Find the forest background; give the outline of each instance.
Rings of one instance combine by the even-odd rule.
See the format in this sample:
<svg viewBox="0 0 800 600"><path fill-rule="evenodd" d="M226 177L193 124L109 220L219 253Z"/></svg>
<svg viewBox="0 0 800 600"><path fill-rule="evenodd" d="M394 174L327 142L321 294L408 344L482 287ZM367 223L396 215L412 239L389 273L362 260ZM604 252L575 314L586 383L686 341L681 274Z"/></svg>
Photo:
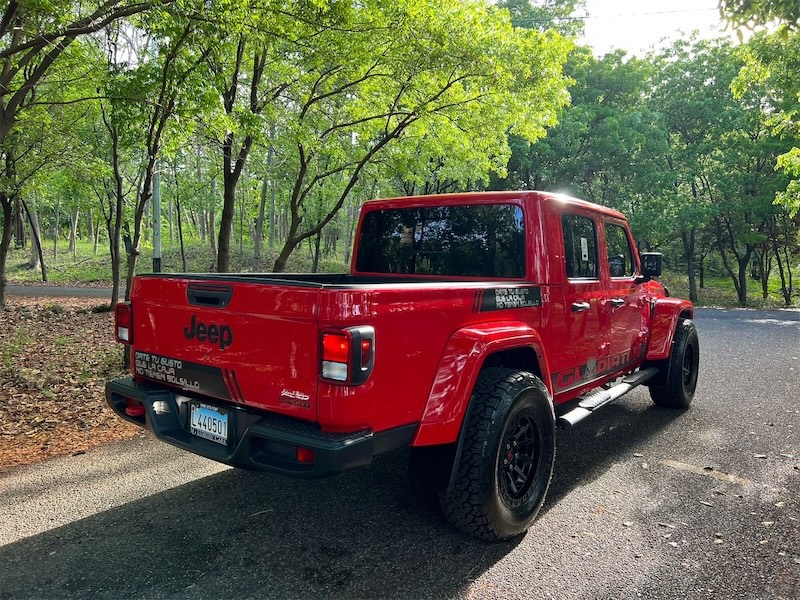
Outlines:
<svg viewBox="0 0 800 600"><path fill-rule="evenodd" d="M155 237L162 237L164 271L346 271L359 206L369 198L486 189L540 189L564 192L622 210L630 219L641 248L665 253L669 282L697 302L764 306L797 305L800 270L800 122L800 39L797 3L784 0L726 0L720 10L738 31L757 30L744 42L688 36L638 59L620 50L598 57L577 41L583 26L582 0L505 0L492 4L476 0L99 0L8 0L0 24L0 306L5 305L6 281L106 282L113 285L112 307L137 271L152 271Z"/></svg>

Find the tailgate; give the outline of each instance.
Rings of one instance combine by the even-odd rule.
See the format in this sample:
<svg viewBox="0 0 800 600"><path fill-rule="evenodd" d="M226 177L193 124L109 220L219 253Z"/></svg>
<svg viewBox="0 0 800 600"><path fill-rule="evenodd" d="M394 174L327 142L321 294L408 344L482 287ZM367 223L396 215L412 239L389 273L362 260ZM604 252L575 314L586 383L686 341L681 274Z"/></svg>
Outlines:
<svg viewBox="0 0 800 600"><path fill-rule="evenodd" d="M134 278L131 296L133 316L133 370L139 376L190 392L316 421L316 401L319 361L318 314L319 286L270 281L237 281L235 277L206 279L176 276L146 276Z"/></svg>

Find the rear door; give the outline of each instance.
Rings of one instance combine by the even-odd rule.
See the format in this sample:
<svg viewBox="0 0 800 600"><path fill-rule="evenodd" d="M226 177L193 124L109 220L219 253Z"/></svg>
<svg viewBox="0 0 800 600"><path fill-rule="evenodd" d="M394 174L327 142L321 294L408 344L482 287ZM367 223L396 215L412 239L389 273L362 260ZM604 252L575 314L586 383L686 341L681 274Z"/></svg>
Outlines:
<svg viewBox="0 0 800 600"><path fill-rule="evenodd" d="M144 276L135 278L132 291L134 366L136 375L187 392L309 419L316 419L316 400L318 376L318 309L320 286L300 283L246 281L220 278L193 279L180 276Z"/></svg>
<svg viewBox="0 0 800 600"><path fill-rule="evenodd" d="M553 375L554 390L558 393L579 387L597 377L597 362L608 354L608 343L605 303L607 292L601 277L599 261L599 225L591 213L577 210L573 212L566 212L561 216L565 262L565 283L564 287L566 319L575 353L575 365Z"/></svg>

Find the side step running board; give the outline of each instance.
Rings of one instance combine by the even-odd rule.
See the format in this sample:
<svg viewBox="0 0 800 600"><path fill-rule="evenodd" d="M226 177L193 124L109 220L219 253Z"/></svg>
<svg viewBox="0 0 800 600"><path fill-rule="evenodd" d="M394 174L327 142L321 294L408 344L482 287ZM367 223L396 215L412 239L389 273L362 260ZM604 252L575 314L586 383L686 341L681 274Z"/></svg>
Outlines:
<svg viewBox="0 0 800 600"><path fill-rule="evenodd" d="M647 369L633 373L627 376L619 383L608 389L594 391L584 396L579 397L578 406L558 418L558 425L563 429L567 429L576 424L600 408L612 402L655 376L659 372L655 366Z"/></svg>

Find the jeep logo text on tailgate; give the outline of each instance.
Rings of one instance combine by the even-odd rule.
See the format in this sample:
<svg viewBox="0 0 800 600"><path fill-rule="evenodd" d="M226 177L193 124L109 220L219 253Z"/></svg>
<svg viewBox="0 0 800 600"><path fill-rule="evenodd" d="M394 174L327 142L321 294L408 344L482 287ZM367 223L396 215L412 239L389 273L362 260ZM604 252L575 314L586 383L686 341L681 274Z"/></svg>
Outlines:
<svg viewBox="0 0 800 600"><path fill-rule="evenodd" d="M233 336L231 327L227 325L223 325L211 324L207 325L201 321L197 321L196 316L192 314L190 327L183 328L186 339L191 340L196 337L199 342L207 341L212 344L219 344L219 348L222 350L231 345Z"/></svg>

